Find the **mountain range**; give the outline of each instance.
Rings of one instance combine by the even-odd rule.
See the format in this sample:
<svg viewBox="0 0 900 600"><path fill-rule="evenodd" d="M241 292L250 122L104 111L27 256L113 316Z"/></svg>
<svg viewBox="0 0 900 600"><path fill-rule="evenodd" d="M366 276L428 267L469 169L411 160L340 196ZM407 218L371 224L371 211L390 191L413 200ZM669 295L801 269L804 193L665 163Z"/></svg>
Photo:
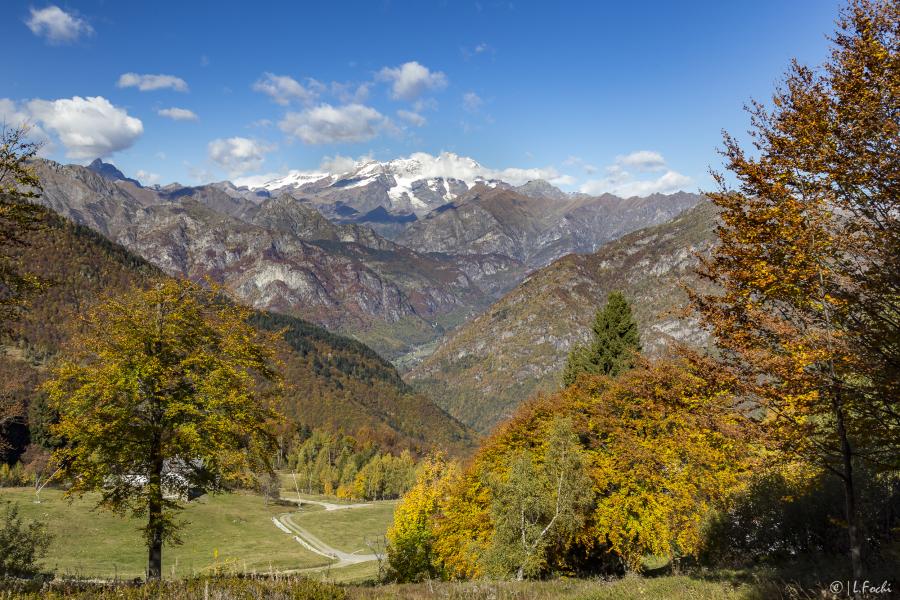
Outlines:
<svg viewBox="0 0 900 600"><path fill-rule="evenodd" d="M449 331L487 308L532 271L570 252L590 252L619 235L672 218L699 200L697 195L683 193L624 199L609 195L596 197L565 193L544 181L533 181L517 187L495 178L471 159L444 154L428 162L418 155L385 163L364 162L342 175L296 173L252 188L224 182L192 187L176 184L148 187L129 179L110 164L95 161L89 168L38 160L34 166L45 190L39 202L59 213L93 229L175 276L216 279L251 306L304 318L366 342L387 358L414 365ZM442 188L434 197L423 190Z"/></svg>
<svg viewBox="0 0 900 600"><path fill-rule="evenodd" d="M640 331L643 351L650 355L662 353L675 341L704 348L708 337L694 319L681 313L687 302L685 287L701 291L709 286L695 272L699 256L708 253L715 242L716 213L712 204L705 200L671 221L630 233L590 254L570 254L533 273L490 308L449 335L436 350L407 375L412 384L461 421L484 433L511 415L518 405L533 394L558 389L562 370L570 349L590 339L593 316L611 291L622 291L631 303Z"/></svg>
<svg viewBox="0 0 900 600"><path fill-rule="evenodd" d="M287 385L280 409L289 422L284 434L291 435L300 425L323 428L372 439L384 447L410 448L422 452L438 447L461 454L475 444L473 432L406 384L393 366L359 341L340 336L299 318L259 311L252 319L256 327L283 332L277 349ZM7 251L13 263L47 283L46 289L31 298L21 318L12 322L0 345L0 392L30 408L29 425L34 431L36 408L42 397L39 386L46 377L48 362L64 348L73 328L78 326L78 315L91 304L107 296L120 294L164 275L160 269L85 226L78 225L48 210L43 216L40 230L25 233L21 242ZM16 432L3 431L15 440Z"/></svg>

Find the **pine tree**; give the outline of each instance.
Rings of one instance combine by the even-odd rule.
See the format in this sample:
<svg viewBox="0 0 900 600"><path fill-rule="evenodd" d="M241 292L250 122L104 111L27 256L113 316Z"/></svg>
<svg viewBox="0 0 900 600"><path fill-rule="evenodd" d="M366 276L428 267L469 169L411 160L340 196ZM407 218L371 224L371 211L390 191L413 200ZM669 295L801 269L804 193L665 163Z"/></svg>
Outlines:
<svg viewBox="0 0 900 600"><path fill-rule="evenodd" d="M616 376L634 366L635 361L641 350L640 340L637 325L632 316L630 305L622 293L617 291L609 294L605 307L597 311L593 326L593 342L588 346L576 346L570 354L563 375L563 381L566 386L573 384L580 373L601 374L611 376Z"/></svg>

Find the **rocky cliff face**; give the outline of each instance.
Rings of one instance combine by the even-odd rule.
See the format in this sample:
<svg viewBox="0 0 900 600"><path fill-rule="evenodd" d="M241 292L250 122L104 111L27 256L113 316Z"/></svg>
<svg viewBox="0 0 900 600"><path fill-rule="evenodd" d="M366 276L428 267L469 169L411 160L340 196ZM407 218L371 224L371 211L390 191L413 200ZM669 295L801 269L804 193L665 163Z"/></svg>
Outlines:
<svg viewBox="0 0 900 600"><path fill-rule="evenodd" d="M503 255L459 255L419 253L385 240L364 226L331 223L315 210L289 197L251 199L220 184L191 188L175 187L164 189L142 188L126 181L114 180L82 167L39 161L36 166L44 187L42 203L81 224L89 226L172 274L193 278L213 277L251 305L307 318L337 330L356 333L365 340L367 331L378 327L377 349L390 355L407 351L411 342L430 341L443 330L437 325L449 315L469 314L484 307L518 280L524 270L521 264ZM396 334L383 328L399 324Z"/></svg>
<svg viewBox="0 0 900 600"><path fill-rule="evenodd" d="M687 303L682 284L695 289L707 285L696 276L697 254L707 253L714 242L715 213L711 204L705 201L670 222L634 232L587 255L568 255L531 275L482 314L450 335L431 356L409 373L414 385L427 392L450 414L484 432L513 413L513 409L535 392L559 386L559 376L571 347L589 340L592 317L611 291L620 290L631 300L645 353L658 354L673 340L703 347L707 338L694 319L685 318L676 311Z"/></svg>
<svg viewBox="0 0 900 600"><path fill-rule="evenodd" d="M605 243L640 228L665 222L697 203L701 196L685 193L624 199L611 195L593 197L560 195L547 192L547 186L532 182L514 190L500 186L492 188L480 184L457 200L430 213L409 226L394 238L396 242L423 252L491 253L502 254L522 262L531 267L541 267L566 254L592 252Z"/></svg>

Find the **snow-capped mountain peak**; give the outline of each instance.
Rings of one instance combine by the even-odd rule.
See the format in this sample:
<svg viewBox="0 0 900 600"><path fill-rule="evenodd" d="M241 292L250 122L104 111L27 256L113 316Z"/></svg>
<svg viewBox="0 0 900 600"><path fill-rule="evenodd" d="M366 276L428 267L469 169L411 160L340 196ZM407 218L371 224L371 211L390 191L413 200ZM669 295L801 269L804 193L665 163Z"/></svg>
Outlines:
<svg viewBox="0 0 900 600"><path fill-rule="evenodd" d="M293 170L280 177L248 177L235 183L255 189L264 189L270 192L297 192L306 196L341 201L357 210L366 211L378 204L392 212L424 214L456 198L479 183L494 187L503 183L518 185L546 175L541 169L516 169L496 170L485 167L473 159L450 152L443 152L435 156L424 152L416 153L384 162L368 159L357 162L351 170L344 172L310 171Z"/></svg>

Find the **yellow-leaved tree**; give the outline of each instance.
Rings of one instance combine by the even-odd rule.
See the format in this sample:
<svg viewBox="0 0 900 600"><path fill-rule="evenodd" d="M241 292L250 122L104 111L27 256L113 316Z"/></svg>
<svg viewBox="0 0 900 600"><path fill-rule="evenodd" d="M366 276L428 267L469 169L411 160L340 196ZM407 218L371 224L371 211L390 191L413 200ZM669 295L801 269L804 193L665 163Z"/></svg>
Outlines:
<svg viewBox="0 0 900 600"><path fill-rule="evenodd" d="M454 462L448 461L444 454L435 454L424 459L418 466L415 483L395 510L393 523L387 533L388 578L395 581L404 582L416 581L425 578L437 578L441 575L439 566L434 556L433 545L435 538L433 528L433 517L437 514L451 487L459 477L459 466Z"/></svg>
<svg viewBox="0 0 900 600"><path fill-rule="evenodd" d="M535 576L551 571L615 569L609 558L630 569L641 570L642 560L648 553L673 559L698 554L705 520L745 483L756 457L754 422L744 415L740 399L731 393L733 382L709 360L686 352L684 358L653 361L642 359L632 369L615 377L586 375L552 396L537 398L520 407L516 414L487 439L466 470L447 484L445 497L419 512L398 511L397 519L422 524L429 532L430 572L449 578L469 578L494 573ZM397 523L395 528L416 526Z"/></svg>
<svg viewBox="0 0 900 600"><path fill-rule="evenodd" d="M67 495L100 492L99 507L146 517L145 535L148 548L148 578L157 579L161 576L163 541L178 542L175 512L181 507L180 499L199 493L219 491L225 484L250 483L254 473L265 472L275 447L271 426L278 417L269 402L280 388L271 342L247 323L252 311L229 301L218 288L209 290L185 280L163 279L146 288L101 303L88 312L45 386L61 420L52 431L67 442L55 455L71 485Z"/></svg>
<svg viewBox="0 0 900 600"><path fill-rule="evenodd" d="M719 245L702 265L702 273L718 285L721 291L692 299L715 336L724 358L752 397L764 406L773 437L784 459L813 462L841 479L844 488L846 521L853 578L863 579L862 536L859 532L855 468L861 460L876 470L895 471L900 467L900 170L900 3L895 0L855 0L842 12L829 61L819 70L794 63L774 96L771 109L757 102L751 106L753 150L747 152L734 137L726 135L723 155L738 184L735 189L723 175L716 175L721 189L708 195L720 209Z"/></svg>

